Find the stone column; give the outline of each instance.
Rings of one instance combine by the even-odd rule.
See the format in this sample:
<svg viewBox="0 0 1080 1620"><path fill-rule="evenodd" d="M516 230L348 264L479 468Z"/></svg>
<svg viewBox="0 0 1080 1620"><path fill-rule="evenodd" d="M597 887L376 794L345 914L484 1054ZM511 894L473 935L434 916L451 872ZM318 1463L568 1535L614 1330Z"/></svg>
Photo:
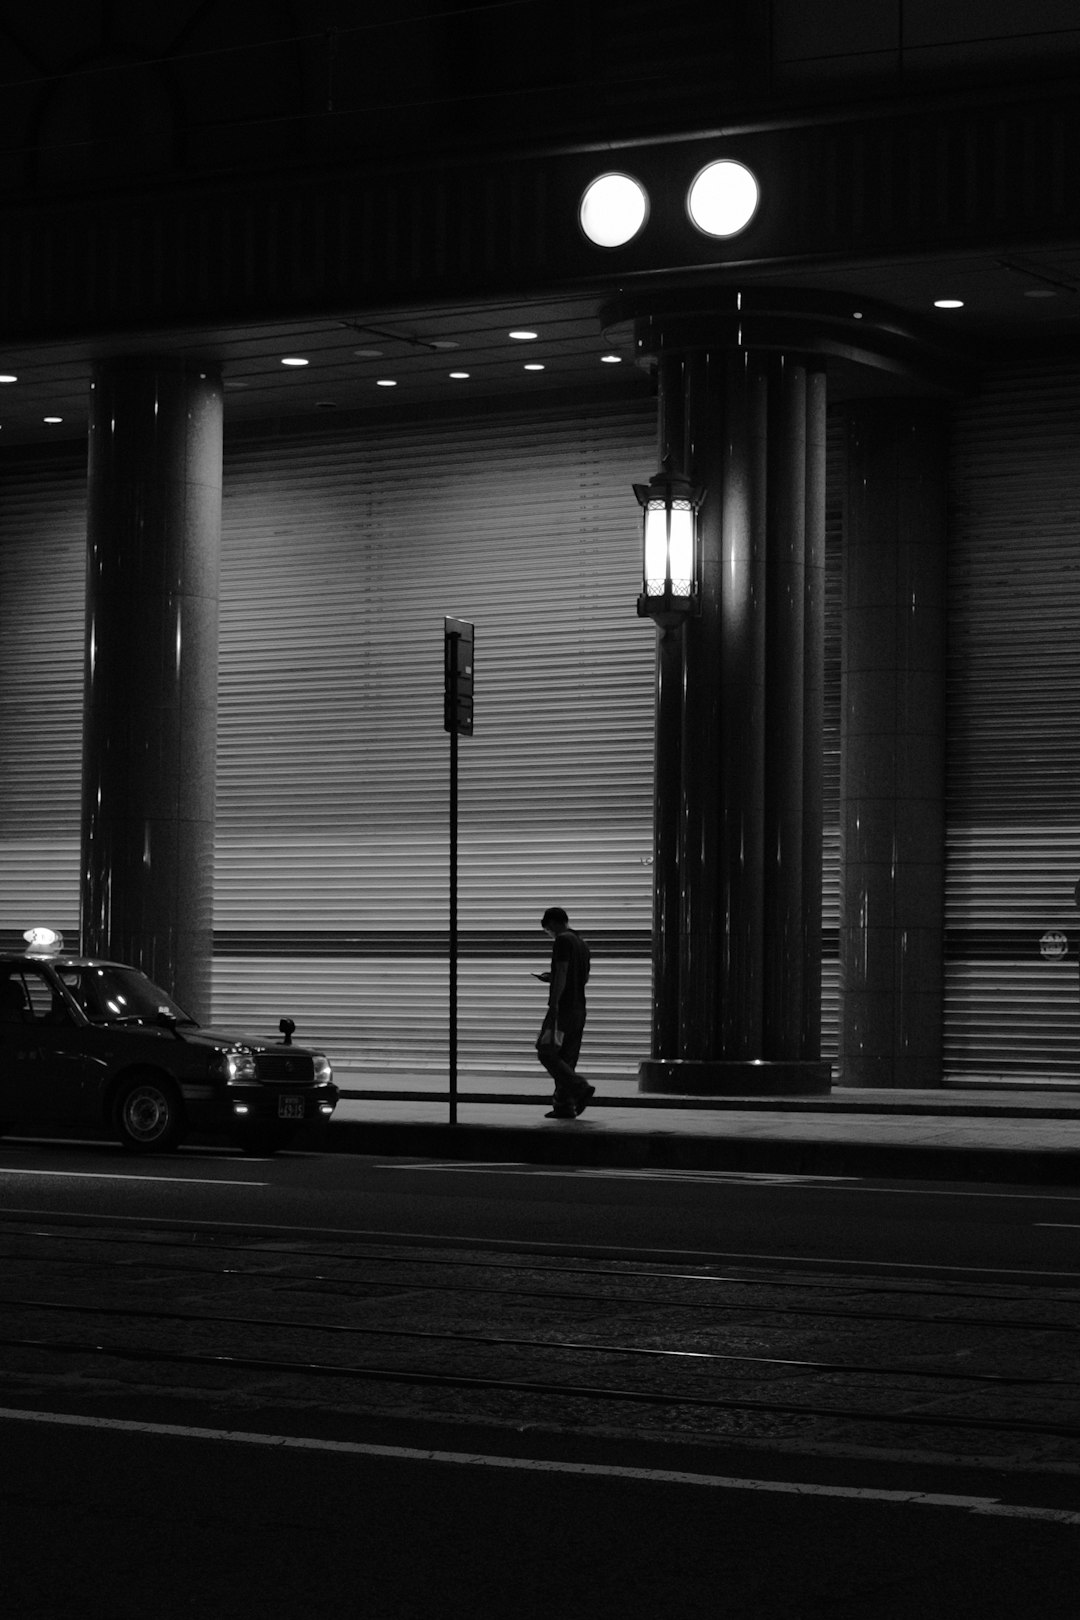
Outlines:
<svg viewBox="0 0 1080 1620"><path fill-rule="evenodd" d="M654 1055L640 1067L641 1090L713 1093L826 1090L830 1067L820 1062L820 803L820 782L822 674L808 667L822 656L820 538L823 532L823 387L819 371L800 357L718 344L682 350L680 365L660 364L661 418L684 422L681 457L669 446L675 465L706 490L700 513L702 541L701 612L682 627L681 735L678 782L657 783L656 917L669 921L678 900L678 1036L654 1023ZM658 728L675 723L671 703L657 711ZM672 388L681 391L677 407L666 397Z"/></svg>
<svg viewBox="0 0 1080 1620"><path fill-rule="evenodd" d="M681 894L680 851L682 752L683 657L683 626L661 628L657 636L654 763L653 923L652 932L652 1050L657 1057L676 1058L679 1047ZM684 362L681 354L661 363L666 380L658 394L658 464L684 469L688 458Z"/></svg>
<svg viewBox="0 0 1080 1620"><path fill-rule="evenodd" d="M825 371L858 381L858 395L888 385L889 399L853 409L845 736L844 1058L849 1083L929 1083L940 1023L944 464L939 403L968 385L966 363L942 344L940 333L887 306L834 293L736 285L727 275L723 285L631 290L605 306L601 319L613 334L632 323L636 354L656 362L663 456L705 492L701 507L701 606L661 648L659 656L655 884L654 1022L651 1056L640 1065L639 1087L646 1091L757 1095L828 1091L831 1065L821 1062L822 785L823 781Z"/></svg>
<svg viewBox="0 0 1080 1620"><path fill-rule="evenodd" d="M944 896L945 633L947 442L945 410L939 401L904 399L860 402L848 411L842 667L840 1006L840 1081L847 1086L924 1088L941 1084Z"/></svg>
<svg viewBox="0 0 1080 1620"><path fill-rule="evenodd" d="M109 956L139 966L200 1020L209 1014L212 958L212 899L223 395L215 368L174 359L102 361L94 369L90 408L87 605L82 833L82 948L87 954Z"/></svg>

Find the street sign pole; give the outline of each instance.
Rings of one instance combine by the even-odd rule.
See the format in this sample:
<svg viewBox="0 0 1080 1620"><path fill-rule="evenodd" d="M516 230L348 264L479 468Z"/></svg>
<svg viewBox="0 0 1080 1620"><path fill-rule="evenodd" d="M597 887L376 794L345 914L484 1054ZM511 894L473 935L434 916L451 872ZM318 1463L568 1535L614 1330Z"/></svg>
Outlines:
<svg viewBox="0 0 1080 1620"><path fill-rule="evenodd" d="M447 617L444 622L444 727L450 735L449 832L449 1124L457 1124L458 967L458 822L459 818L458 741L460 734L472 735L473 726L473 671L474 627L471 623Z"/></svg>
<svg viewBox="0 0 1080 1620"><path fill-rule="evenodd" d="M457 1042L458 1020L458 757L459 735L455 726L450 733L449 834L449 1124L457 1124ZM450 690L452 705L457 697L456 656L451 662Z"/></svg>

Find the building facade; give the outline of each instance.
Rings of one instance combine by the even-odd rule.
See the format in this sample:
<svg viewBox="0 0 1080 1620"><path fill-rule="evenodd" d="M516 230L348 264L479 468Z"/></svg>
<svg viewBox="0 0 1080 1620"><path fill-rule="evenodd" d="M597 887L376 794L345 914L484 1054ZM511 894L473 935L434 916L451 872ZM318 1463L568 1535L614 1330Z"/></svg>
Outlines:
<svg viewBox="0 0 1080 1620"><path fill-rule="evenodd" d="M291 1017L367 1085L446 1071L448 740L442 728L442 619L450 613L476 623L476 734L461 741L461 1070L529 1084L543 906L563 903L595 949L589 1052L597 1075L638 1072L651 1089L755 1091L837 1082L878 1087L1073 1080L1080 1021L1075 643L1080 352L1076 349L1080 32L1065 4L1027 7L1022 23L987 6L723 6L703 32L689 8L539 7L383 16L374 8L210 7L79 7L62 46L17 6L0 7L11 72L0 254L0 469L0 939L9 946L36 922L143 965L204 1017ZM657 632L633 610L642 587L640 522L632 490L666 463L700 487L702 588L692 621ZM755 202L744 222L694 220L690 187L718 163L754 178ZM579 207L605 174L632 181L643 203L636 229L593 240Z"/></svg>

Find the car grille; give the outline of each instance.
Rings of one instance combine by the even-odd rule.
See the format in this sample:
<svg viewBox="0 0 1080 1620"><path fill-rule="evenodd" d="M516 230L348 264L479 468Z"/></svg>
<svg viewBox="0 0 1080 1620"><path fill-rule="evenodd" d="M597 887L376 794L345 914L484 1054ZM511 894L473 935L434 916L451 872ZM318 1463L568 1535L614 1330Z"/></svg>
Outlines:
<svg viewBox="0 0 1080 1620"><path fill-rule="evenodd" d="M263 1052L256 1055L256 1071L258 1080L291 1084L312 1084L314 1080L314 1066L310 1054L269 1053Z"/></svg>

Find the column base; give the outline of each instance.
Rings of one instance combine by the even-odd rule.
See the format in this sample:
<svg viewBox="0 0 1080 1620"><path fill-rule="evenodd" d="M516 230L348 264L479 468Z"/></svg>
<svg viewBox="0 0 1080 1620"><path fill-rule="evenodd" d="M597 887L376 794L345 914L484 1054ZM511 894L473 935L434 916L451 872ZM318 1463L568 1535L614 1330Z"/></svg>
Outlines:
<svg viewBox="0 0 1080 1620"><path fill-rule="evenodd" d="M709 1096L748 1096L823 1095L831 1091L831 1063L824 1061L770 1062L649 1059L639 1064L638 1092Z"/></svg>

